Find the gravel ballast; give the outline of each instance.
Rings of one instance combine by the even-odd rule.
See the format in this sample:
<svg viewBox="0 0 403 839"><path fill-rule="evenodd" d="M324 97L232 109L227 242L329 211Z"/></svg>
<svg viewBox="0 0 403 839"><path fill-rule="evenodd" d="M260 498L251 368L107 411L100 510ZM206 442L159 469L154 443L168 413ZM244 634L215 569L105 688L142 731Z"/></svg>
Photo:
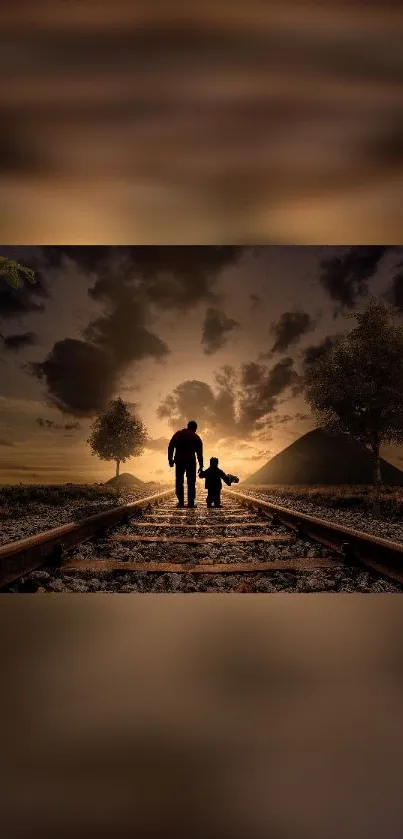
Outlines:
<svg viewBox="0 0 403 839"><path fill-rule="evenodd" d="M153 494L148 490L137 489L131 492L108 493L106 497L97 497L97 493L91 498L70 498L68 493L62 503L46 503L46 501L28 500L24 503L9 503L8 508L3 507L0 523L0 545L26 538L71 522L76 522L95 514L123 504L138 500Z"/></svg>
<svg viewBox="0 0 403 839"><path fill-rule="evenodd" d="M137 513L129 520L96 539L82 543L67 553L66 561L90 560L92 567L77 569L48 567L32 572L24 582L38 587L40 593L209 593L271 593L280 592L307 593L330 592L350 593L403 592L403 586L372 573L364 567L345 564L324 546L299 537L283 525L272 527L271 517L249 508L232 496L224 497L223 509L207 511L203 492L199 492L197 510L177 510L175 500L165 499L157 505ZM330 510L311 501L304 501L286 496L253 489L248 493L303 512L363 530L363 514L355 509L349 518L349 510ZM314 560L336 559L334 567L251 571L240 573L193 573L194 566L224 563L229 566L236 562L265 562L304 559ZM190 568L176 572L171 569L150 571L136 570L136 565L159 562L182 564L191 560ZM104 560L126 562L129 568L107 569ZM134 536L147 537L151 541L119 541L120 537ZM200 540L193 543L168 541L173 537ZM272 535L281 538L278 542L265 541L259 537ZM202 542L206 538L224 538L231 541ZM373 521L374 532L380 536L379 520ZM248 537L250 541L232 541L237 536ZM13 592L24 590L17 584L9 589ZM124 500L135 500L139 495L138 491L135 497L125 495Z"/></svg>
<svg viewBox="0 0 403 839"><path fill-rule="evenodd" d="M293 493L272 493L268 490L255 488L249 489L241 485L240 490L243 494L252 496L277 505L289 508L308 515L324 519L344 527L348 527L375 536L403 543L403 517L397 516L386 517L382 515L376 516L366 507L361 508L357 507L339 509L322 504L309 498L296 498Z"/></svg>
<svg viewBox="0 0 403 839"><path fill-rule="evenodd" d="M126 562L133 568L134 564L161 561L178 563L191 560L196 564L273 561L300 558L324 559L332 556L325 546L294 536L289 542L290 532L283 524L272 530L270 519L248 509L235 499L227 497L222 510L207 510L200 492L197 510L176 510L174 501L165 501L114 529L110 535L116 537L137 534L154 537L168 536L235 536L239 534L253 536L254 542L230 542L195 544L164 542L121 542L106 535L101 538L81 544L67 555L73 560L91 560L94 566L90 570L70 571L62 569L46 568L33 572L28 578L37 584L41 593L73 592L78 593L272 593L280 592L301 593L335 592L346 593L395 593L403 591L403 586L378 576L361 567L349 567L338 560L334 568L291 570L256 571L243 573L216 573L196 574L189 570L178 572L107 570L97 570L97 560L117 560ZM264 524L259 533L267 534L274 533L285 538L284 543L261 542L254 523ZM310 503L310 509L299 507L303 512L319 515L317 507ZM296 504L284 495L281 505L296 508ZM171 522L178 526L174 528L170 527ZM277 494L276 503L281 503ZM12 590L19 591L17 585Z"/></svg>

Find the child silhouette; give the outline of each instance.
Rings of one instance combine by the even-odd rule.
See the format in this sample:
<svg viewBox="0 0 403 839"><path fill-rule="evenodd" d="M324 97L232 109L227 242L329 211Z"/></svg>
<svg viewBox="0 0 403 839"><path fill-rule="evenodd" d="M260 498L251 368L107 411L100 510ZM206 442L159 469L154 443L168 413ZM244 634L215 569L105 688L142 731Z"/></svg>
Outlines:
<svg viewBox="0 0 403 839"><path fill-rule="evenodd" d="M222 480L229 486L233 483L239 483L239 477L224 473L218 466L218 458L212 457L210 460L210 466L205 470L199 469L199 477L205 479L205 486L207 490L207 507L221 507L221 500Z"/></svg>

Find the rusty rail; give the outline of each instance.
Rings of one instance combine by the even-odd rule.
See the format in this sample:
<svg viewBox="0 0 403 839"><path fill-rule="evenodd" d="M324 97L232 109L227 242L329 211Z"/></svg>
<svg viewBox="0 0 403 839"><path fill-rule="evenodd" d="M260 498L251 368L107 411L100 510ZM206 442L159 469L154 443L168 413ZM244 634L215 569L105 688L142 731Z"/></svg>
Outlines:
<svg viewBox="0 0 403 839"><path fill-rule="evenodd" d="M391 540L373 536L367 533L333 523L327 520L315 517L277 505L271 502L233 490L226 490L226 494L244 501L249 506L271 513L274 520L290 528L303 538L310 538L336 552L351 562L357 561L403 584L403 544Z"/></svg>
<svg viewBox="0 0 403 839"><path fill-rule="evenodd" d="M79 522L73 522L45 531L34 536L12 542L0 547L0 589L11 584L26 574L42 566L45 562L49 564L59 564L63 554L66 550L92 538L104 530L116 525L152 504L157 503L174 494L174 490L166 490L154 495L121 505L88 517Z"/></svg>

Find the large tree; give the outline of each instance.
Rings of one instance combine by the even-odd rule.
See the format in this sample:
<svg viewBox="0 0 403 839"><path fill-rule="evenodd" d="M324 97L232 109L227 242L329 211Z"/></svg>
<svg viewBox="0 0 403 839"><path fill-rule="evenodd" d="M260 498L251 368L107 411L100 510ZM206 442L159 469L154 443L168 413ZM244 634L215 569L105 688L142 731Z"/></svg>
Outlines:
<svg viewBox="0 0 403 839"><path fill-rule="evenodd" d="M131 457L136 457L142 454L147 437L146 429L141 420L129 411L124 401L120 397L109 402L107 407L93 422L90 436L87 441L91 446L92 454L99 456L103 460L108 461L112 460L116 462L116 476L119 476L119 465Z"/></svg>
<svg viewBox="0 0 403 839"><path fill-rule="evenodd" d="M21 273L30 284L35 284L35 275L33 270L22 265L16 261L7 258L3 256L0 256L0 277L3 277L13 288L18 289L20 285L20 281Z"/></svg>
<svg viewBox="0 0 403 839"><path fill-rule="evenodd" d="M380 447L384 444L401 444L403 440L403 326L394 319L399 315L396 310L372 295L364 312L349 314L358 322L356 327L341 339L305 372L305 396L319 424L337 433L346 433L372 452L374 485L379 488L382 481L380 465Z"/></svg>
<svg viewBox="0 0 403 839"><path fill-rule="evenodd" d="M21 273L30 284L35 284L36 280L34 271L33 270L22 265L16 261L7 258L3 256L0 256L0 278L4 278L8 284L18 291L21 283ZM0 337L4 343L5 340L3 334L0 331Z"/></svg>

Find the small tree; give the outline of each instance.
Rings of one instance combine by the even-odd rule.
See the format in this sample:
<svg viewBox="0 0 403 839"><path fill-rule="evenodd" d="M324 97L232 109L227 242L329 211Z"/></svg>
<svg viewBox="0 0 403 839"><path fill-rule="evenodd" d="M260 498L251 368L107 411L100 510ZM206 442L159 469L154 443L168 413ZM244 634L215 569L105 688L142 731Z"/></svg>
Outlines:
<svg viewBox="0 0 403 839"><path fill-rule="evenodd" d="M116 462L116 476L118 476L120 464L129 458L138 456L142 454L147 437L145 426L135 415L131 414L123 401L120 397L109 402L107 407L93 422L90 436L87 441L91 446L92 454L99 456L101 460L112 460Z"/></svg>
<svg viewBox="0 0 403 839"><path fill-rule="evenodd" d="M348 315L358 320L358 325L314 364L305 375L305 395L319 424L327 426L331 432L346 433L370 450L373 458L373 479L377 490L382 482L380 464L380 446L386 443L403 443L403 327L394 321L395 310L372 295L365 311Z"/></svg>

